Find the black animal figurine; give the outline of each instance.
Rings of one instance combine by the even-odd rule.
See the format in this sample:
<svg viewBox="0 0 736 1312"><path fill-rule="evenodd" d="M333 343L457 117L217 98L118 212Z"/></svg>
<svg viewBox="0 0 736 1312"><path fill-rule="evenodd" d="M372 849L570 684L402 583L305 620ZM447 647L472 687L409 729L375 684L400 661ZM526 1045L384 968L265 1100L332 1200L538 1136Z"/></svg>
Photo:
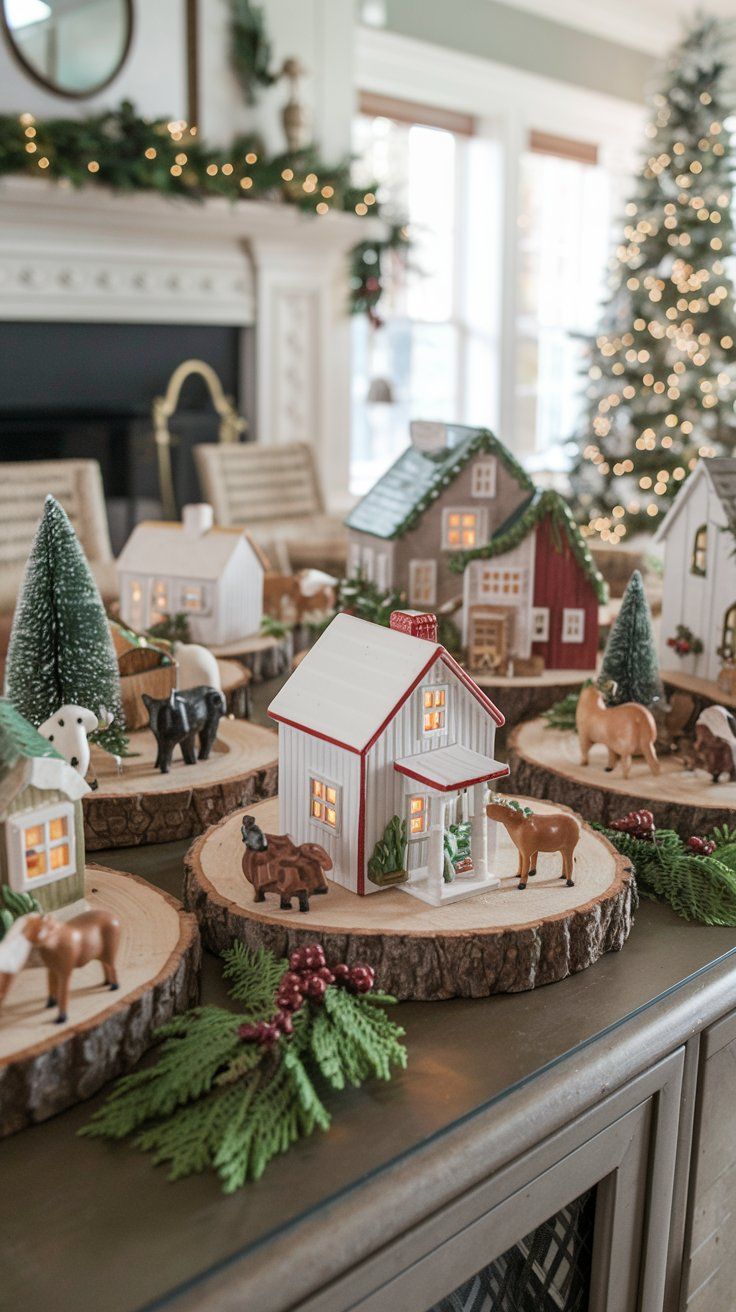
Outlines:
<svg viewBox="0 0 736 1312"><path fill-rule="evenodd" d="M174 748L180 745L184 762L189 766L208 758L216 738L219 722L226 709L225 697L218 689L203 685L185 690L173 690L168 698L154 698L145 693L141 696L149 715L149 726L159 744L155 767L163 773L169 772ZM195 743L199 735L199 752Z"/></svg>

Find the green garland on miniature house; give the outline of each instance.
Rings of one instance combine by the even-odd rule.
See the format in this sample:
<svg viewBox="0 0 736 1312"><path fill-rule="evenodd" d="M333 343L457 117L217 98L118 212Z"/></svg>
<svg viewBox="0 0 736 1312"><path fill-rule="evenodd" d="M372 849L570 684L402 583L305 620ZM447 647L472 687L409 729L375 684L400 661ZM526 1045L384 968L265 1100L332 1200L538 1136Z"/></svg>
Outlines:
<svg viewBox="0 0 736 1312"><path fill-rule="evenodd" d="M120 192L148 192L195 201L217 196L236 202L259 199L283 202L318 218L333 209L367 217L381 213L374 184L370 190L352 184L349 160L331 164L321 160L314 144L290 153L267 155L256 135L236 137L227 147L211 147L182 121L143 119L128 100L116 108L82 118L36 119L32 114L0 115L0 176L21 175L37 179L51 178L68 187L101 186ZM408 236L403 223L389 223L385 238L358 243L351 255L351 311L364 312L374 307L381 295L381 259L385 250L408 248Z"/></svg>
<svg viewBox="0 0 736 1312"><path fill-rule="evenodd" d="M567 542L584 575L592 586L599 602L604 603L608 598L607 586L594 561L565 502L559 494L551 490L545 490L536 495L521 514L503 531L497 533L487 545L451 555L448 566L456 573L462 573L470 562L477 559L488 559L505 554L518 546L535 526L545 519L550 519L554 544L558 550L562 550L563 540Z"/></svg>
<svg viewBox="0 0 736 1312"><path fill-rule="evenodd" d="M461 445L454 460L448 461L446 451L433 458L442 459L442 472L425 493L413 506L391 535L392 539L400 538L410 531L427 509L455 479L474 455L481 453L494 455L523 489L533 493L535 486L529 475L510 452L495 437L489 430L479 430L476 436ZM451 568L460 570L450 559Z"/></svg>

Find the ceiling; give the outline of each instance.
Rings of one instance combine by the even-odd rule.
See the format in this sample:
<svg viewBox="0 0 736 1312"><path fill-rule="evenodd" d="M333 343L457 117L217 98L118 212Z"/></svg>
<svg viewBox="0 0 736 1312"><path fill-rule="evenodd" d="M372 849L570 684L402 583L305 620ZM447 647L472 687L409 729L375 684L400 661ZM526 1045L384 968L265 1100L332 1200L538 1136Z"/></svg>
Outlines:
<svg viewBox="0 0 736 1312"><path fill-rule="evenodd" d="M693 18L693 0L502 0L508 6L536 13L555 22L590 32L622 45L646 51L656 57L663 53L663 47L677 40L684 22ZM708 13L736 20L736 0L707 0L703 7Z"/></svg>

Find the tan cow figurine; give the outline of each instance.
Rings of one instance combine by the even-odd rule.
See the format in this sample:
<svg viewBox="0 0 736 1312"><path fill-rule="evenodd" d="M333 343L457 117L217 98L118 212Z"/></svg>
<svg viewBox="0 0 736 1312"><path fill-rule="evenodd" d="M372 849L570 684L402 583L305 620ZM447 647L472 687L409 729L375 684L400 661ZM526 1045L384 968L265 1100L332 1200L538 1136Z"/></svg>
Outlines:
<svg viewBox="0 0 736 1312"><path fill-rule="evenodd" d="M33 948L37 950L48 973L48 992L47 1007L58 1005L57 1025L66 1021L70 979L73 970L98 960L103 968L105 984L115 991L119 986L115 964L120 934L120 919L110 912L101 909L84 912L64 922L51 915L34 913L21 917L13 924L0 945L0 1007L15 977L26 963Z"/></svg>
<svg viewBox="0 0 736 1312"><path fill-rule="evenodd" d="M508 803L497 802L486 805L486 816L505 827L519 854L518 877L520 890L526 889L529 876L536 874L539 852L559 852L562 857L562 875L568 888L574 886L573 875L574 852L580 838L580 828L575 818L569 813L557 813L546 815L526 813L521 809Z"/></svg>
<svg viewBox="0 0 736 1312"><path fill-rule="evenodd" d="M581 690L576 713L576 726L581 754L581 765L588 766L590 747L601 742L608 750L608 763L605 771L612 771L620 759L624 779L628 778L633 757L640 756L644 758L651 772L656 775L661 770L654 746L657 734L656 722L650 710L635 701L607 707L599 689L591 683Z"/></svg>
<svg viewBox="0 0 736 1312"><path fill-rule="evenodd" d="M241 834L244 847L242 866L244 877L253 885L256 902L263 902L267 891L279 892L281 910L290 910L292 898L297 896L300 912L309 912L309 895L327 893L329 888L323 871L332 869L333 862L326 850L318 844L310 843L296 845L288 835L265 834L257 824L253 816L244 815L241 827Z"/></svg>

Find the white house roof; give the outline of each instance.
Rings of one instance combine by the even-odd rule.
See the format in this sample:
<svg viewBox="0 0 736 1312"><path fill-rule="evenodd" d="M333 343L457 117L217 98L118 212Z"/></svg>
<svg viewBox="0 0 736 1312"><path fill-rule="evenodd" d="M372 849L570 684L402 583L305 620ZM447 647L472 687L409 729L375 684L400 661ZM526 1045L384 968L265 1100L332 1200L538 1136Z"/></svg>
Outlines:
<svg viewBox="0 0 736 1312"><path fill-rule="evenodd" d="M264 562L254 543L243 529L214 526L201 533L188 531L183 524L163 521L143 521L134 528L118 559L118 569L125 573L139 573L147 576L160 574L164 576L215 580L219 578L232 557L244 541L263 568Z"/></svg>
<svg viewBox="0 0 736 1312"><path fill-rule="evenodd" d="M394 770L429 787L442 792L453 791L470 785L508 776L509 772L508 765L459 745L452 745L399 759L394 764Z"/></svg>
<svg viewBox="0 0 736 1312"><path fill-rule="evenodd" d="M655 535L654 542L660 542L667 537L682 510L702 480L706 479L719 502L723 512L723 523L736 519L736 457L712 457L699 460L694 471L685 482Z"/></svg>
<svg viewBox="0 0 736 1312"><path fill-rule="evenodd" d="M269 714L274 718L357 752L362 752L375 739L419 681L440 657L456 674L498 724L503 724L503 716L440 644L422 639L345 614L338 614L298 666L269 707Z"/></svg>

